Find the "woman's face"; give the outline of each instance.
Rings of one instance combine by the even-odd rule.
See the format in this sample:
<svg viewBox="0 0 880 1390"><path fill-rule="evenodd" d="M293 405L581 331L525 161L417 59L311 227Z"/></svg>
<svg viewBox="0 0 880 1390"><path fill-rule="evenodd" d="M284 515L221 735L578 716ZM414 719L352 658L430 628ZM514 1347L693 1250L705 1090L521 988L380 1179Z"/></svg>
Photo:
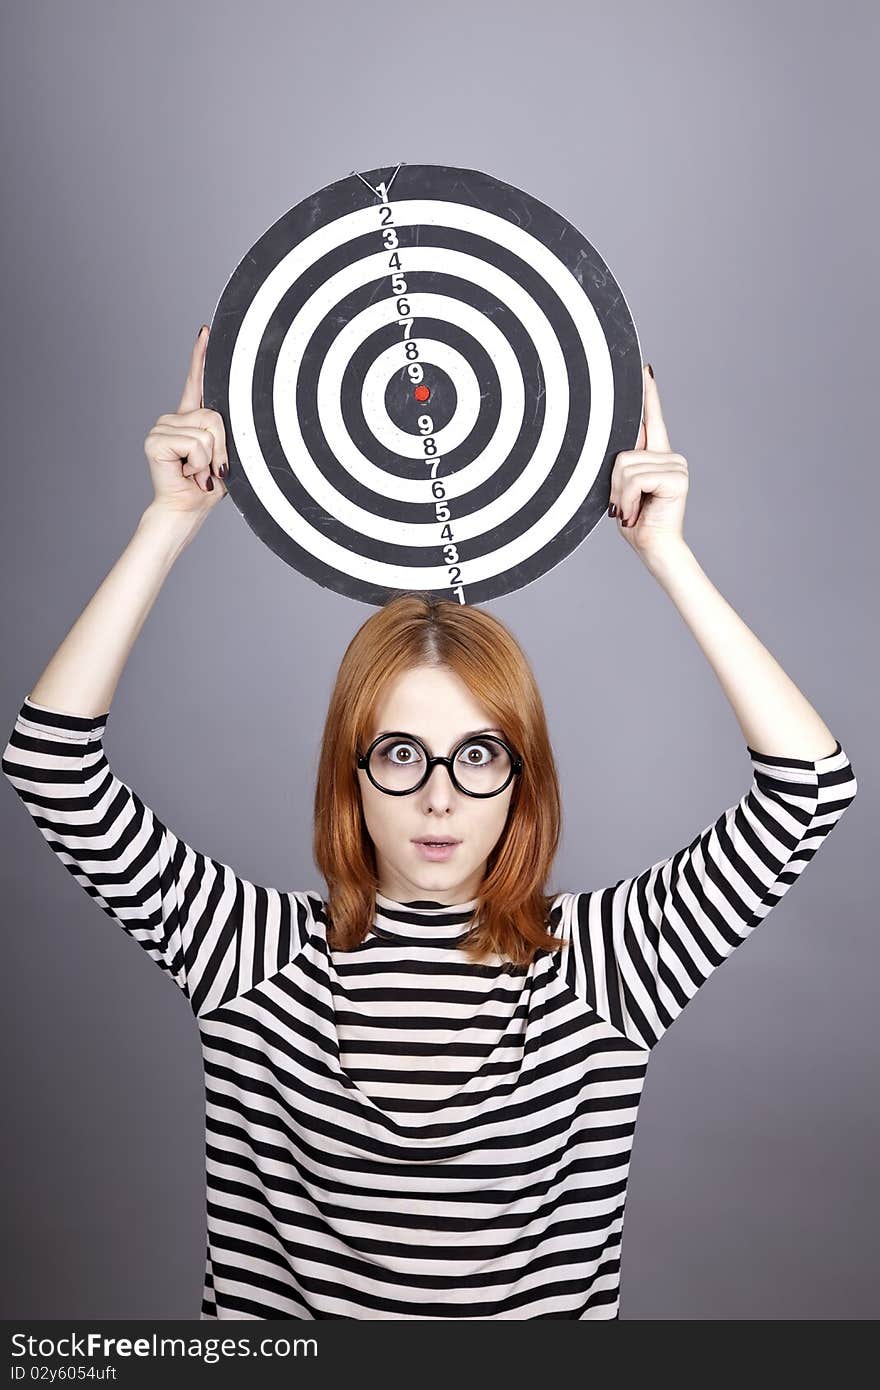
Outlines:
<svg viewBox="0 0 880 1390"><path fill-rule="evenodd" d="M445 767L437 765L424 785L408 795L387 795L372 784L364 768L358 770L366 826L375 847L380 893L396 901L430 900L453 905L476 897L485 874L487 858L503 831L516 781L514 777L503 791L492 797L473 797L456 790ZM476 731L505 736L458 676L447 667L420 666L405 672L383 692L365 748L383 732L403 732L420 737L432 756L450 756L457 742ZM445 860L431 863L413 841L424 836L460 840Z"/></svg>

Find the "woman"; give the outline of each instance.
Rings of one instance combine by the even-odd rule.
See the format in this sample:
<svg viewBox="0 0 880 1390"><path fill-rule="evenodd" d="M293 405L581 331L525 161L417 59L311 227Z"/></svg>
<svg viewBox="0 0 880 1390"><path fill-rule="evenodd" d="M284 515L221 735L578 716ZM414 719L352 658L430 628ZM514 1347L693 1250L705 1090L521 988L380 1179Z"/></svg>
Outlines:
<svg viewBox="0 0 880 1390"><path fill-rule="evenodd" d="M181 841L112 771L102 742L110 703L130 649L173 563L226 492L227 455L222 417L201 407L205 330L196 343L178 413L161 416L145 442L155 493L131 541L22 704L1 765L51 848L85 890L179 985L199 1023L206 1083L208 1230L202 1319L617 1318L624 1202L636 1116L650 1052L699 987L791 887L857 792L851 763L828 727L706 577L682 538L688 464L670 449L652 372L637 449L617 456L611 486L621 534L675 603L718 676L745 738L754 778L744 796L677 853L612 886L592 891L545 892L560 826L558 783L541 698L521 649L502 624L483 610L404 593L369 617L344 655L329 709L317 781L314 850L329 896L257 886ZM647 708L644 733L657 731Z"/></svg>

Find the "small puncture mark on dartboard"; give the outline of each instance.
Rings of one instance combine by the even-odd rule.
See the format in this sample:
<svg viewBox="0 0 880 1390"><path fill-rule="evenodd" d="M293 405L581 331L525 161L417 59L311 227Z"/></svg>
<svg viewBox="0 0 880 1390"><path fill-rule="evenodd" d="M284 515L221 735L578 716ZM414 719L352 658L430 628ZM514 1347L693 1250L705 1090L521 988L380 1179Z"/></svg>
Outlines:
<svg viewBox="0 0 880 1390"><path fill-rule="evenodd" d="M431 395L430 389L425 385L418 385L413 392L414 397L418 402L423 403L429 400Z"/></svg>

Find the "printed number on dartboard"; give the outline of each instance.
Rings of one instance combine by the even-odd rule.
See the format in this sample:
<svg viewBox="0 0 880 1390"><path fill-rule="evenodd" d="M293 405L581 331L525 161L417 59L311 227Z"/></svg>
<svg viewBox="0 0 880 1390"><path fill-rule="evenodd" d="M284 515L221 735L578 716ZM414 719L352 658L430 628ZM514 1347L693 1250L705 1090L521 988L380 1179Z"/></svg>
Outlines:
<svg viewBox="0 0 880 1390"><path fill-rule="evenodd" d="M424 372L420 362L418 343L412 336L412 309L406 297L407 287L399 250L399 242L393 223L393 209L390 204L386 184L381 182L376 189L382 200L379 211L382 238L386 249L392 252L388 262L392 293L396 299L397 322L403 331L408 376L414 386L423 382ZM442 457L438 453L432 417L423 413L418 420L426 466L429 472L437 522L442 523L439 536L443 557L448 570L450 586L462 604L466 603L461 575L460 559L453 533L446 491L442 481L436 475Z"/></svg>

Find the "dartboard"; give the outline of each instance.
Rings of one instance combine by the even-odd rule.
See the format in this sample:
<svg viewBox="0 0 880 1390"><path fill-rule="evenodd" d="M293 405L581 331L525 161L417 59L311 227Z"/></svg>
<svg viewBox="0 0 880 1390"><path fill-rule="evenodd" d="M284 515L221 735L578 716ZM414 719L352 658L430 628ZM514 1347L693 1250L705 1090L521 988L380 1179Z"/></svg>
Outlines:
<svg viewBox="0 0 880 1390"><path fill-rule="evenodd" d="M348 175L305 198L276 221L242 258L223 289L212 319L203 380L203 405L223 415L229 455L228 491L252 530L284 561L323 587L378 607L400 592L432 592L461 603L480 603L530 584L568 557L607 511L614 456L635 446L643 409L642 359L632 315L609 267L583 234L549 205L485 173L444 165L403 164Z"/></svg>

